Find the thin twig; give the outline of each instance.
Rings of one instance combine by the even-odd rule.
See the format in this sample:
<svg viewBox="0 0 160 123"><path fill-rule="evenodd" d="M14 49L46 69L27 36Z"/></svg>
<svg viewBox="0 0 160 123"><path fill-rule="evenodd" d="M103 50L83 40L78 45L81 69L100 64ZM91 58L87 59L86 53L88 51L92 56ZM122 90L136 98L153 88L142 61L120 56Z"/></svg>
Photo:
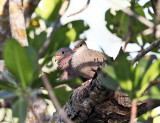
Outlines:
<svg viewBox="0 0 160 123"><path fill-rule="evenodd" d="M157 15L157 13L154 0L150 0L154 13Z"/></svg>
<svg viewBox="0 0 160 123"><path fill-rule="evenodd" d="M41 77L43 81L43 83L48 92L50 98L52 102L57 110L57 111L62 119L67 123L73 123L67 116L67 115L63 109L61 107L54 93L50 83L45 73L44 74L41 70L40 64L39 66L39 72L40 70Z"/></svg>
<svg viewBox="0 0 160 123"><path fill-rule="evenodd" d="M133 99L132 101L131 114L130 123L135 123L135 120L137 116L137 104L136 99Z"/></svg>
<svg viewBox="0 0 160 123"><path fill-rule="evenodd" d="M61 16L63 15L68 6L69 2L69 0L65 0L61 7L59 11L59 15L58 15L54 24L53 29L50 35L46 40L45 42L39 51L39 58L41 58L42 57L44 53L51 41L51 40L53 37L55 33L57 28L60 21Z"/></svg>
<svg viewBox="0 0 160 123"><path fill-rule="evenodd" d="M40 118L35 111L30 101L29 104L29 108L30 108L32 112L35 117L36 120L37 118L38 123L43 123Z"/></svg>
<svg viewBox="0 0 160 123"><path fill-rule="evenodd" d="M88 0L85 6L80 10L74 13L67 16L68 17L73 16L82 12L87 9L90 3L90 0Z"/></svg>
<svg viewBox="0 0 160 123"><path fill-rule="evenodd" d="M124 52L126 49L127 45L129 42L131 37L131 33L133 22L133 16L130 16L130 17L129 21L130 19L129 23L128 30L126 38L125 43L123 50ZM134 13L134 9L135 1L134 0L131 2L131 9Z"/></svg>
<svg viewBox="0 0 160 123"><path fill-rule="evenodd" d="M150 51L154 49L155 48L160 47L160 39L154 42L148 47L141 52L135 57L133 61L134 61L134 63L137 61L146 54Z"/></svg>
<svg viewBox="0 0 160 123"><path fill-rule="evenodd" d="M127 9L122 9L123 12L131 16L132 16L138 20L145 25L151 28L153 28L154 24L153 23L142 16L138 15L134 12L126 8Z"/></svg>
<svg viewBox="0 0 160 123"><path fill-rule="evenodd" d="M131 10L127 8L120 10L122 11L130 16L132 16L148 27L153 28L154 24L150 21L145 18L144 17L137 14ZM117 2L113 1L111 1L114 5L119 6L120 6Z"/></svg>

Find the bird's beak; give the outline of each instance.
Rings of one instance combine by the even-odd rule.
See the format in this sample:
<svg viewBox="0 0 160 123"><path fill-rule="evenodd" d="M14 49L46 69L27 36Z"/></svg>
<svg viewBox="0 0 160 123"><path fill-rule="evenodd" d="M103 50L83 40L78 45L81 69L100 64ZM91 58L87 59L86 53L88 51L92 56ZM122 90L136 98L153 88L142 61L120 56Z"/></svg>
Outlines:
<svg viewBox="0 0 160 123"><path fill-rule="evenodd" d="M75 51L79 48L74 48L73 51Z"/></svg>
<svg viewBox="0 0 160 123"><path fill-rule="evenodd" d="M55 61L59 60L60 58L60 56L56 56Z"/></svg>

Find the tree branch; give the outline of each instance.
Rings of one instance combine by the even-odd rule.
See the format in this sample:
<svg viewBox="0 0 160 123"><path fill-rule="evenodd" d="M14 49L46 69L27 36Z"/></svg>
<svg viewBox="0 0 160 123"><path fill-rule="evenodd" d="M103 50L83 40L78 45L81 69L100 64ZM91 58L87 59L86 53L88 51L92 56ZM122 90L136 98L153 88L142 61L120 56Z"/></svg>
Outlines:
<svg viewBox="0 0 160 123"><path fill-rule="evenodd" d="M119 90L115 91L110 90L104 87L101 82L102 77L106 76L105 74L101 73L99 73L97 77L93 78L92 82L88 81L83 84L83 85L76 89L74 91L71 96L69 100L64 107L64 109L69 117L76 122L96 122L94 121L103 122L129 122L130 118L131 110L132 104L131 106L131 101L127 94L123 93ZM147 112L148 101L145 101L141 103L136 104L138 105L137 110L138 108L137 116L139 116L144 113ZM55 113L54 113L50 120L50 123L54 121L55 122L62 122L58 114L58 112L57 112ZM159 100L155 100L152 104L148 104L154 108L160 105L160 101Z"/></svg>
<svg viewBox="0 0 160 123"><path fill-rule="evenodd" d="M50 83L45 73L42 73L41 68L39 65L39 69L41 76L41 77L43 81L43 83L48 92L50 98L52 102L57 110L57 111L62 119L68 123L73 123L67 116L67 115L63 109L61 107L54 93Z"/></svg>
<svg viewBox="0 0 160 123"><path fill-rule="evenodd" d="M156 8L154 0L150 0L153 10L155 14L156 16L157 14Z"/></svg>
<svg viewBox="0 0 160 123"><path fill-rule="evenodd" d="M37 119L38 123L42 123L42 122L37 114L34 109L30 101L29 103L29 107L31 110L35 118Z"/></svg>
<svg viewBox="0 0 160 123"><path fill-rule="evenodd" d="M148 47L141 52L134 58L133 62L135 63L137 61L146 54L150 51L154 49L155 48L160 47L160 39L154 42Z"/></svg>
<svg viewBox="0 0 160 123"><path fill-rule="evenodd" d="M21 0L9 0L9 12L10 22L11 32L12 38L16 39L22 46L28 46L28 43L26 31L25 21L24 18L22 5Z"/></svg>
<svg viewBox="0 0 160 123"><path fill-rule="evenodd" d="M127 9L124 9L120 10L127 14L134 17L135 18L148 27L153 28L154 26L154 24L153 23L142 16L138 15L134 12L126 8Z"/></svg>
<svg viewBox="0 0 160 123"><path fill-rule="evenodd" d="M160 9L160 0L158 0L157 3L157 7L155 8L158 8L154 11L156 11L156 16L154 25L153 30L153 37L157 37L156 33L157 35L157 30L156 26L159 21L160 17L160 11L159 13ZM153 2L153 1L152 0L152 2Z"/></svg>
<svg viewBox="0 0 160 123"><path fill-rule="evenodd" d="M85 6L80 10L77 12L71 14L66 17L68 17L73 16L82 12L87 9L90 3L90 0L87 0L87 2Z"/></svg>

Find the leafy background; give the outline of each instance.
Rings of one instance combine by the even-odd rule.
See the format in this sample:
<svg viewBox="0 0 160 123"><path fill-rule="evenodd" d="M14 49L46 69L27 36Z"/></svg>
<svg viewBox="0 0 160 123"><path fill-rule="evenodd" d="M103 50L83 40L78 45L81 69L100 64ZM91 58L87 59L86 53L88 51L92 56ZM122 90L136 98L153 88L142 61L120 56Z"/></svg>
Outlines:
<svg viewBox="0 0 160 123"><path fill-rule="evenodd" d="M42 80L37 76L39 75L38 68L38 60L43 65L43 69L46 73L53 87L66 83L74 83L79 84L81 83L79 79L71 80L73 81L60 82L59 78L61 71L56 70L56 65L54 61L55 54L58 49L62 47L68 47L71 41L75 41L81 38L86 38L87 42L91 42L88 34L89 30L94 30L93 26L87 20L85 21L80 19L69 22L66 22L63 26L60 22L58 25L58 28L47 49L41 60L39 60L38 56L38 52L42 46L44 42L49 35L56 19L59 9L63 2L63 0L61 1L43 0L40 4L36 9L31 19L31 23L27 29L27 34L29 42L29 47L22 47L18 44L16 40L12 39L8 40L5 46L3 54L6 66L9 71L12 75L6 75L6 82L1 82L0 87L0 97L3 98L14 97L13 106L13 117L19 117L19 122L23 122L27 114L28 102L28 98L26 98L26 94L29 98L32 91L37 88L43 87ZM160 62L155 55L143 57L136 65L133 63L132 58L130 53L124 53L120 52L113 65L103 68L102 72L106 72L109 76L105 78L102 77L101 79L104 85L109 88L114 90L120 85L123 91L127 93L131 99L135 98L139 101L150 98L159 99L160 90L159 86L153 86L150 90L150 95L148 94L142 95L144 91L148 86L150 82L158 78L160 74ZM105 17L103 21L108 23L102 25L116 36L117 42L121 44L125 41L128 30L130 20L130 16L119 10L114 14L111 9L104 9L107 10L103 15ZM148 43L153 43L156 39L152 34L148 35L143 35L141 32L148 28L147 26L141 23L134 18L132 26L130 39L130 43L136 43L139 47L139 51L143 50L147 42ZM151 9L151 5L150 1L146 1L145 5L141 5L138 1L135 0L134 12L146 18L146 8L149 15L151 16L150 21L155 23L155 15ZM62 107L69 98L73 90L68 87L62 87L64 88L54 89L54 91ZM7 122L11 117L11 110L6 110L0 109L3 115L1 115L0 122L4 117ZM137 119L141 121L147 120L147 116L151 115L147 113ZM117 47L108 49L103 46L102 48L106 51L110 50L111 52L116 48L117 52L121 46ZM38 95L45 99L49 99L47 94L43 93L42 95ZM151 113L152 116L154 117L157 112L154 109ZM157 47L153 52L156 53L160 52ZM141 45L137 39L140 38L143 43ZM97 33L95 33L96 37L101 38ZM51 108L51 115L54 110L55 109ZM96 42L92 41L92 44L96 45ZM155 122L159 120L156 116ZM114 43L109 44L114 47ZM94 10L92 15L89 16L94 16ZM110 43L107 41L104 43Z"/></svg>

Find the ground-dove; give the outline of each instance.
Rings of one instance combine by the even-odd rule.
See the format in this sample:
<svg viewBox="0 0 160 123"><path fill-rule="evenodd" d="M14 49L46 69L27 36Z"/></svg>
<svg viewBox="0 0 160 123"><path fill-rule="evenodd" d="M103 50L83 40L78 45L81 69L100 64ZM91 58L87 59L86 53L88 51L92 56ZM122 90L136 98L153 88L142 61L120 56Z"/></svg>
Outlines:
<svg viewBox="0 0 160 123"><path fill-rule="evenodd" d="M79 40L74 43L74 49L73 49L75 52L72 57L71 62L72 67L76 74L81 77L85 78L89 80L90 79L92 79L95 74L96 70L97 72L98 67L102 67L106 62L106 59L102 52L101 52L94 50L88 48L86 44L83 40Z"/></svg>
<svg viewBox="0 0 160 123"><path fill-rule="evenodd" d="M62 70L64 70L64 71L61 76L60 78L61 80L65 80L72 79L77 77L71 66L71 60L73 53L73 51L69 48L65 48L67 47L63 48L62 48L57 51L56 56L56 61L58 61L58 68ZM74 89L78 87L77 85L69 84L68 85L73 89Z"/></svg>

